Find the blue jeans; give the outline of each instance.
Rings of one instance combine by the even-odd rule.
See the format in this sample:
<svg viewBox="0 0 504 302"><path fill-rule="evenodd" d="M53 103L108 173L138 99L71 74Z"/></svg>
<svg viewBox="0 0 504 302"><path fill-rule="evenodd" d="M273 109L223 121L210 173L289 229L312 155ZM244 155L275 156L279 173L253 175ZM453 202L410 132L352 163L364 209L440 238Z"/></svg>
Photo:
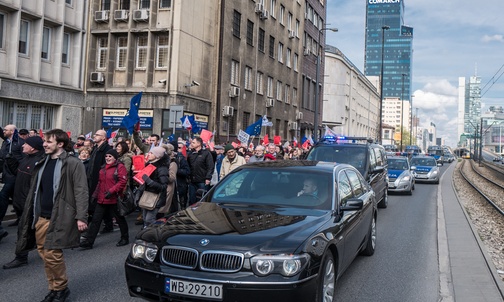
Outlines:
<svg viewBox="0 0 504 302"><path fill-rule="evenodd" d="M189 203L187 206L194 203L198 201L196 195L196 191L199 189L203 189L207 191L209 190L209 186L204 183L206 182L201 182L203 183L190 183L189 186Z"/></svg>
<svg viewBox="0 0 504 302"><path fill-rule="evenodd" d="M0 189L0 233L2 233L3 227L2 229L1 223L5 216L8 207L9 197L13 197L15 181L8 181L3 184L3 187L1 191Z"/></svg>

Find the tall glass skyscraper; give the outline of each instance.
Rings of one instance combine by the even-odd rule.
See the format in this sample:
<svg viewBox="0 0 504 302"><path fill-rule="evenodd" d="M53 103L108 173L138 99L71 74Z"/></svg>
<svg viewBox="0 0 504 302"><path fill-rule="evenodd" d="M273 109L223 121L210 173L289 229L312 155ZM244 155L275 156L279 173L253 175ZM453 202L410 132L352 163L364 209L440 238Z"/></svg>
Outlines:
<svg viewBox="0 0 504 302"><path fill-rule="evenodd" d="M403 0L367 0L366 21L366 31L364 72L366 76L380 76L382 63L382 48L384 49L383 64L384 69L383 74L383 98L398 98L402 100L411 100L412 48L413 28L405 25L403 20L404 10L404 4ZM384 35L384 42L382 45L382 36ZM389 29L383 29L387 25Z"/></svg>

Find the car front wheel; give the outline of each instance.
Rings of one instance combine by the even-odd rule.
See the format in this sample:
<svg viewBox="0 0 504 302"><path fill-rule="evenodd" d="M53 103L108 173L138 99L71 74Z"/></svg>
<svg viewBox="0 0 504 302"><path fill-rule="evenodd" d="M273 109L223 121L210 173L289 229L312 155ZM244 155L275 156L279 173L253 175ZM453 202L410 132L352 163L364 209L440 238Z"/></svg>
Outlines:
<svg viewBox="0 0 504 302"><path fill-rule="evenodd" d="M336 272L336 265L333 257L330 251L326 251L323 257L320 269L319 280L319 289L318 287L316 302L334 302L335 298Z"/></svg>

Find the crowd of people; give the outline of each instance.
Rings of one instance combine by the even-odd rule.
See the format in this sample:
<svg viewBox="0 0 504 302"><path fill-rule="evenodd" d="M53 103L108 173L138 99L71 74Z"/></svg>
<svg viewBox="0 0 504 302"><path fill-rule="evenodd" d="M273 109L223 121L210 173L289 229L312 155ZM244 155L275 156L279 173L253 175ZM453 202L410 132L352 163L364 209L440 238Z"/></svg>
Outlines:
<svg viewBox="0 0 504 302"><path fill-rule="evenodd" d="M59 129L54 129L42 134L35 130L17 129L15 125L6 125L0 132L0 137L3 141L0 151L0 170L3 186L0 192L0 241L9 234L1 225L11 200L17 219L9 225L19 227L14 260L2 266L6 269L16 268L28 264L28 252L36 248L44 263L50 291L43 301L65 301L69 294L68 283L62 249L79 247L83 250L92 249L97 235L113 231L115 224L120 228L120 238L116 246L129 245L129 229L125 218L119 211L118 202L124 198L126 190L134 190L139 199L156 196L152 207L139 208L135 223L144 228L161 217L182 209L197 201L201 189L208 190L233 170L242 165L260 161L301 159L305 150L296 146L268 144L248 145L244 146L234 143L222 145L205 142L198 136L187 140L165 141L154 133L142 140L141 133L135 131L130 138L118 138L112 143L105 130L97 130L90 139L80 134L73 143L67 133ZM142 163L140 168L134 163L140 156ZM144 172L143 167L151 167L149 174Z"/></svg>

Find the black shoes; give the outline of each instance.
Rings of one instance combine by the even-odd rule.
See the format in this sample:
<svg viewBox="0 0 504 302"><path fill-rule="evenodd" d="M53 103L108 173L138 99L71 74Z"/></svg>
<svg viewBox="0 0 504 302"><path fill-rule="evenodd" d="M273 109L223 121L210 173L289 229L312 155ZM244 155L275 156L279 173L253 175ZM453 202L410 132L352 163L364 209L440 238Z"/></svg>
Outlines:
<svg viewBox="0 0 504 302"><path fill-rule="evenodd" d="M1 241L1 240L7 236L8 234L7 230L6 232L5 230L4 232L0 234L0 243Z"/></svg>
<svg viewBox="0 0 504 302"><path fill-rule="evenodd" d="M127 239L122 239L115 245L118 247L123 246L129 244L129 240Z"/></svg>
<svg viewBox="0 0 504 302"><path fill-rule="evenodd" d="M68 297L70 293L70 291L68 288L64 288L66 289L59 291L55 291L55 294L53 299L52 302L65 302Z"/></svg>
<svg viewBox="0 0 504 302"><path fill-rule="evenodd" d="M86 241L84 241L80 243L80 248L83 250L88 250L93 248L93 244L90 243Z"/></svg>
<svg viewBox="0 0 504 302"><path fill-rule="evenodd" d="M51 302L53 301L56 294L56 291L52 290L51 290L41 302Z"/></svg>
<svg viewBox="0 0 504 302"><path fill-rule="evenodd" d="M27 260L21 260L17 258L15 258L15 259L8 263L4 265L3 264L3 269L10 269L15 268L26 265L28 264Z"/></svg>

